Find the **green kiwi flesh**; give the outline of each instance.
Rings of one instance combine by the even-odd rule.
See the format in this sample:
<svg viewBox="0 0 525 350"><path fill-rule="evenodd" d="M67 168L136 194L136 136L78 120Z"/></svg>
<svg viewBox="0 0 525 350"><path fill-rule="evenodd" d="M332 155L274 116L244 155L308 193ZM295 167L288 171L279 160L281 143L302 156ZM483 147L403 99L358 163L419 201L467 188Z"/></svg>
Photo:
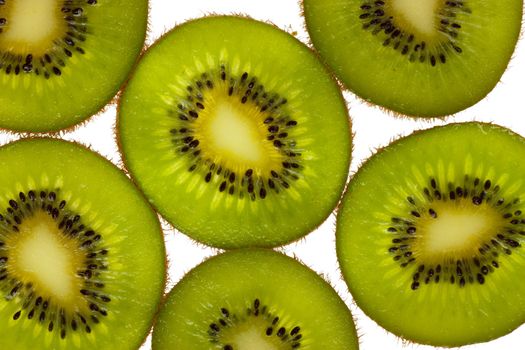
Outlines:
<svg viewBox="0 0 525 350"><path fill-rule="evenodd" d="M403 338L420 343L449 347L487 341L509 333L525 322L525 252L523 246L525 242L525 167L523 163L525 139L507 129L494 125L473 122L436 127L399 139L370 158L358 171L350 182L337 219L337 253L343 275L358 306L381 326Z"/></svg>
<svg viewBox="0 0 525 350"><path fill-rule="evenodd" d="M0 127L17 131L32 132L55 131L72 126L95 114L114 97L137 59L144 44L147 22L148 0L0 0L0 106Z"/></svg>
<svg viewBox="0 0 525 350"><path fill-rule="evenodd" d="M271 25L246 18L229 16L217 16L190 21L173 29L152 46L141 59L120 100L118 118L118 139L125 163L132 177L161 214L180 231L201 242L223 248L254 246L277 246L302 237L323 222L336 206L347 178L351 152L351 133L346 106L337 85L311 51L292 36Z"/></svg>
<svg viewBox="0 0 525 350"><path fill-rule="evenodd" d="M189 272L170 292L160 312L153 334L152 349L233 350L282 350L305 349L358 350L358 344L355 327L350 311L331 286L314 272L292 258L270 250L256 249L231 251L211 258Z"/></svg>
<svg viewBox="0 0 525 350"><path fill-rule="evenodd" d="M76 144L52 139L26 139L0 147L0 215L0 311L0 349L137 349L148 334L163 293L165 277L165 252L163 238L157 217L146 201L123 172L98 155Z"/></svg>
<svg viewBox="0 0 525 350"><path fill-rule="evenodd" d="M365 100L401 114L417 117L433 117L454 114L476 103L489 93L499 81L509 62L520 33L523 2L519 0L494 0L484 1L462 0L351 0L347 1L331 0L303 0L307 28L315 47L326 62L347 88Z"/></svg>

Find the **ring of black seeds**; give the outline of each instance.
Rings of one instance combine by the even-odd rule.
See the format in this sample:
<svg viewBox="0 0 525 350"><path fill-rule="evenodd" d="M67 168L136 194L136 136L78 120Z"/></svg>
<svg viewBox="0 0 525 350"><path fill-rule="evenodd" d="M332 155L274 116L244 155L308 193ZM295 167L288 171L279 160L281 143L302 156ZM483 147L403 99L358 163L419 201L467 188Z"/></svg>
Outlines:
<svg viewBox="0 0 525 350"><path fill-rule="evenodd" d="M513 250L521 248L521 243L525 238L525 218L519 208L520 198L503 198L500 194L500 186L487 179L472 178L465 174L463 183L457 184L449 183L447 188L440 188L436 179L430 178L428 186L423 189L423 193L428 203L419 203L410 195L406 200L411 208L408 217L393 217L387 231L393 236L392 243L388 250L395 262L402 268L411 268L413 272L410 288L416 291L422 284L441 283L449 283L454 284L461 288L468 284L476 284L483 285L490 274L495 273L501 264L500 255L511 255ZM412 254L412 247L417 229L416 221L421 215L426 213L434 219L439 218L439 213L432 208L432 202L439 201L443 202L452 201L457 201L468 198L475 205L487 204L496 209L507 222L505 228L497 233L490 239L479 246L478 250L479 254L475 256L458 260L448 260L436 265L425 264Z"/></svg>
<svg viewBox="0 0 525 350"><path fill-rule="evenodd" d="M200 173L206 183L217 183L217 191L230 195L234 195L241 199L247 197L254 201L258 199L264 199L271 194L277 194L289 188L292 182L300 178L302 169L301 158L301 152L297 150L297 142L292 136L292 131L298 124L284 109L287 99L275 93L266 91L255 76L251 77L246 71L239 78L231 75L225 65L221 65L218 71L200 74L195 80L193 84L187 86L187 96L167 111L168 117L176 119L178 126L170 130L172 141L176 152L186 156L191 164L187 167L189 172ZM259 174L253 169L248 169L242 174L235 173L232 169L224 168L207 157L203 154L200 146L202 141L195 136L195 122L199 117L199 113L206 108L204 100L204 92L217 88L214 80L227 82L227 92L229 97L239 99L242 104L251 103L268 116L263 120L267 130L267 138L284 158L279 169L273 169L267 174Z"/></svg>
<svg viewBox="0 0 525 350"><path fill-rule="evenodd" d="M268 337L273 337L278 339L283 345L287 346L291 349L296 349L300 348L303 337L300 326L296 325L287 329L282 324L281 318L276 314L272 314L267 306L262 304L260 299L255 299L252 305L246 309L244 314L235 314L231 312L225 307L220 308L218 318L211 322L208 329L208 334L210 338L210 342L215 345L219 343L223 350L237 350L230 344L222 344L220 338L221 334L224 330L235 326L245 322L250 322L250 318L260 318L267 322L263 333Z"/></svg>
<svg viewBox="0 0 525 350"><path fill-rule="evenodd" d="M24 318L40 323L50 332L57 332L63 340L69 332L80 332L91 333L93 327L108 315L107 305L111 302L110 297L104 293L104 274L108 267L107 258L109 251L104 246L103 236L83 224L81 216L68 210L66 201L59 198L59 190L50 191L42 190L30 190L26 192L20 192L17 198L9 200L6 211L0 215L0 290L4 295L4 299L17 304L18 311L14 313L12 317L15 321ZM85 255L85 266L77 271L77 275L83 279L83 286L78 292L84 299L89 310L87 313L71 313L49 299L39 295L30 282L25 284L8 274L6 267L9 263L4 242L9 235L16 235L23 221L33 216L36 211L42 211L51 217L65 236L77 242L79 248Z"/></svg>
<svg viewBox="0 0 525 350"><path fill-rule="evenodd" d="M360 7L361 11L359 18L362 22L362 28L368 31L373 35L379 37L382 41L383 46L390 47L401 55L406 56L409 61L429 64L433 66L446 63L449 56L453 54L460 55L463 51L458 41L461 31L461 24L457 22L457 17L459 13L471 14L472 12L468 6L468 2L460 0L446 1L443 8L438 14L440 20L437 30L446 35L444 36L448 39L437 46L430 47L425 40L420 40L415 35L404 30L396 24L395 16L391 16L385 8L385 1L381 0L365 0Z"/></svg>
<svg viewBox="0 0 525 350"><path fill-rule="evenodd" d="M5 51L0 50L0 71L7 75L12 74L16 75L23 74L32 74L48 79L53 76L60 76L62 73L62 69L66 66L67 60L75 54L84 55L83 44L86 40L89 34L87 17L84 13L83 8L88 5L92 6L97 4L97 0L64 0L61 9L62 15L67 27L67 31L62 38L57 38L53 41L54 45L46 53L37 56L31 53L24 55L17 54L9 51ZM0 36L9 25L9 19L2 16L2 7L12 0L4 0L0 2Z"/></svg>

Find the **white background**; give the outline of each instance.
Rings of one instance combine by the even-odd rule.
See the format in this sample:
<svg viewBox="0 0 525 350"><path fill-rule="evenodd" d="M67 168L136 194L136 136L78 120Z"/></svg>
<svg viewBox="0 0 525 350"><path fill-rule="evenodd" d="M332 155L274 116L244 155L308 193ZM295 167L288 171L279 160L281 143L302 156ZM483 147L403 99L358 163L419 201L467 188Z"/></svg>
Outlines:
<svg viewBox="0 0 525 350"><path fill-rule="evenodd" d="M473 107L445 120L421 121L395 118L375 107L368 106L349 93L345 93L349 107L355 135L351 173L355 172L364 159L368 158L377 148L385 146L393 139L410 133L414 130L454 122L474 120L492 122L508 127L525 137L525 116L523 104L525 81L525 43L521 42L502 80L489 96ZM151 0L150 25L147 43L150 44L163 33L186 20L203 16L210 13L227 14L238 13L247 14L256 19L273 22L284 30L296 32L299 39L307 44L308 38L297 0L189 0ZM328 279L351 309L355 317L360 337L361 350L436 349L431 347L404 343L399 339L381 328L363 314L353 303L339 272L335 252L335 218L333 214L321 227L299 242L283 248L287 254L296 256L313 269ZM73 131L62 135L65 139L78 141L90 146L120 166L120 159L114 137L116 110L115 105L109 105L105 111ZM169 259L169 281L168 290L188 271L208 256L215 254L215 250L198 245L163 222ZM488 343L462 347L466 350L523 350L525 346L525 325L509 335ZM17 137L2 132L1 140L5 142ZM150 338L140 350L150 349Z"/></svg>

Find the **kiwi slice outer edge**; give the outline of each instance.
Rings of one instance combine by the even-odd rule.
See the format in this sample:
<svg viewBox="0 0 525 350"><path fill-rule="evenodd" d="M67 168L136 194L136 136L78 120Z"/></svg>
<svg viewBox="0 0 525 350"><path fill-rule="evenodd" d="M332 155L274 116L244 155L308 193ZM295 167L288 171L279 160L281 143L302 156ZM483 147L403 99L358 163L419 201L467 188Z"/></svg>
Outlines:
<svg viewBox="0 0 525 350"><path fill-rule="evenodd" d="M146 194L153 206L176 228L201 243L227 249L252 246L265 247L274 247L299 239L320 225L333 210L338 202L347 180L351 155L351 123L343 96L334 78L311 50L291 35L269 24L238 16L210 16L186 22L166 33L145 52L119 100L117 123L117 141L125 165L135 182ZM323 207L313 212L314 220L304 220L308 217L303 211L295 211L293 215L300 218L290 226L286 222L290 212L279 213L280 202L271 213L265 209L258 212L252 209L242 211L243 218L234 211L235 204L220 215L209 211L210 199L195 201L193 193L172 185L177 179L171 175L171 182L152 180L160 172L170 173L166 168L173 167L173 158L169 159L164 154L162 162L156 159L154 146L174 152L165 118L166 103L159 101L159 96L166 100L171 99L172 108L177 112L176 95L168 89L160 89L153 80L158 79L168 85L165 72L173 70L183 75L190 84L192 78L201 75L199 70L189 77L186 69L194 69L195 63L181 62L181 67L170 66L159 72L149 71L145 67L161 66L161 56L172 57L168 43L177 38L186 45L190 45L185 35L205 29L208 25L216 28L207 32L225 32L240 41L243 36L265 33L279 41L295 56L301 57L312 65L317 81L309 81L308 92L314 83L320 86L326 86L326 97L330 102L329 112L316 108L314 103L323 99L311 98L305 102L318 115L308 114L309 129L322 129L322 115L335 115L334 120L341 128L325 127L326 135L316 135L319 139L316 147L323 143L313 162L322 163L331 170L326 173L338 179L311 184L317 187L316 191L310 191L305 201L319 203L315 196L329 195L331 199L322 201ZM245 67L247 72L251 66L257 72L247 77L268 81L269 73L260 72L256 63L238 61L238 57L231 53L236 59L235 78L241 80ZM151 108L138 118L135 105L140 95L141 104ZM254 44L246 41L241 48L242 55L253 58L248 49ZM221 192L222 180L213 185L208 193ZM256 223L253 229L247 230L245 224L239 221L253 219ZM207 66L209 56L197 61L198 67ZM195 212L206 212L206 220L194 218ZM293 64L294 72L302 71L289 58L285 64ZM307 108L305 104L297 114L305 120L301 115ZM220 46L210 38L205 39L216 47ZM273 192L265 182L266 194ZM151 174L145 174L154 168L159 168ZM327 157L334 157L332 162L327 161ZM285 89L281 96L287 98ZM231 31L238 25L240 30ZM257 189L256 196L259 202L259 193ZM204 48L200 51L205 53L208 49ZM205 172L200 180L205 180ZM278 67L284 63L272 65ZM251 204L247 201L246 208Z"/></svg>
<svg viewBox="0 0 525 350"><path fill-rule="evenodd" d="M187 273L169 293L159 314L153 333L153 349L182 349L191 348L196 350L223 349L243 350L247 344L223 343L222 333L226 338L247 324L256 327L255 322L267 322L271 332L265 327L260 328L259 335L250 334L249 338L253 339L252 346L261 337L278 341L274 345L275 349L328 348L332 350L341 349L358 349L359 345L353 319L349 309L330 284L302 263L285 255L269 249L248 248L228 251L208 259ZM303 322L299 319L301 313L305 313Z"/></svg>
<svg viewBox="0 0 525 350"><path fill-rule="evenodd" d="M87 17L87 29L85 33L80 31L56 39L66 49L73 54L65 56L60 45L56 53L65 57L52 58L51 64L42 57L33 56L34 67L31 72L14 73L14 65L9 74L5 74L8 64L4 64L0 70L0 84L3 92L0 97L0 102L3 106L0 118L0 128L17 132L57 132L64 129L70 129L102 111L127 81L130 72L135 65L140 54L143 49L146 36L149 5L149 0L136 1L132 6L128 1L119 0L113 1L85 1L75 0L68 5L63 1L65 9L74 6L83 8L81 15ZM43 69L37 76L34 71L41 59L49 68L49 78L45 79ZM50 67L56 67L61 72L56 75ZM128 33L124 33L121 27L129 27ZM73 15L64 11L64 18ZM66 38L71 45L62 43ZM20 64L26 59L22 56Z"/></svg>
<svg viewBox="0 0 525 350"><path fill-rule="evenodd" d="M344 279L357 305L372 319L387 330L408 341L436 346L451 347L489 341L511 332L525 321L525 314L520 306L525 304L524 268L523 234L519 227L512 229L514 218L508 216L507 211L520 216L523 196L521 179L525 174L520 156L525 150L525 142L522 137L505 128L492 124L470 122L449 125L416 132L409 136L398 139L369 158L350 181L338 212L336 235L337 256ZM413 224L405 227L404 220L417 222L415 214L431 217L433 213L411 212L413 200L423 208L428 208L421 204L427 196L422 187L428 186L433 203L441 202L433 193L432 184L443 187L452 173L458 181L464 181L465 167L469 169L470 181L477 184L477 191L483 192L487 187L487 179L492 180L488 194L481 203L474 194L465 195L465 188L453 193L455 199L460 192L475 207L489 202L496 208L516 208L497 212L512 232L493 239L482 245L477 255L456 257L462 261L458 277L454 261L450 272L438 271L435 265L423 266L425 257L406 258L398 252L404 248L392 240L409 239L404 243L410 250L413 233L393 232L403 226L407 231ZM449 200L449 192L442 191L442 199ZM417 180L405 181L401 177L410 175ZM453 165L447 164L447 158L454 158ZM480 162L476 162L476 156L484 157ZM416 153L402 155L412 149ZM482 261L477 267L476 256ZM389 247L395 247L396 251L389 251ZM412 161L425 162L416 165Z"/></svg>
<svg viewBox="0 0 525 350"><path fill-rule="evenodd" d="M93 237L87 230L91 228L101 239L103 243L109 273L96 280L104 284L95 288L89 277L85 277L95 290L109 296L108 300L99 299L104 295L86 297L97 301L100 308L97 323L85 316L87 323L81 322L80 316L75 315L76 329L72 330L70 311L66 309L66 333L61 337L59 321L54 322L54 328L49 325L51 318L46 314L44 322L40 321L38 315L31 318L29 314L31 308L42 310L42 302L33 297L29 307L20 309L10 301L2 300L3 307L2 328L9 329L9 336L3 336L0 342L1 348L34 349L36 344L56 348L109 348L136 349L146 340L162 298L167 277L166 272L167 261L162 231L158 218L141 193L121 170L97 153L80 144L53 138L27 138L10 143L0 147L0 158L2 163L11 165L0 170L0 176L4 185L10 181L6 177L6 171L10 178L18 178L11 189L1 197L2 202L14 197L20 206L25 202L17 198L17 192L29 193L30 187L45 189L46 195L55 197L61 202L60 206L80 215L80 221L86 228L79 228L81 235L85 233ZM106 208L113 210L121 210L113 220L93 213L92 206L107 204L106 199L114 199L114 195L120 195L125 202L115 203ZM42 300L49 302L48 311L55 304L60 305L49 295ZM104 182L93 178L97 170L104 174ZM135 290L136 294L127 296L119 293L126 289L130 292ZM79 200L83 193L91 193L89 200ZM123 255L117 246L134 252ZM75 172L70 174L61 173L64 169ZM134 268L132 273L120 270L129 268ZM42 173L43 166L52 167ZM24 201L29 201L32 197L26 195ZM38 201L41 193L36 193ZM33 328L34 334L28 333Z"/></svg>
<svg viewBox="0 0 525 350"><path fill-rule="evenodd" d="M459 25L460 29L452 28L455 33L450 46L445 41L442 59L438 53L434 58L435 65L430 64L432 54L424 55L424 63L419 62L420 57L416 49L425 39L417 40L418 36L416 30L412 34L416 39L410 41L410 29L399 26L401 33L390 30L390 25L398 19L389 9L391 2L366 0L355 0L342 3L335 0L301 0L307 30L310 35L312 45L345 87L366 103L385 109L396 116L407 116L417 118L437 118L457 113L475 104L491 92L500 80L510 61L519 37L524 3L520 0L502 2L494 1L481 3L462 0L448 2L440 1L438 5L450 4L456 9L464 9L460 24L454 22L454 17L445 20L448 28L442 28L438 20L445 17L441 14L436 14L436 32L450 29L452 24ZM416 55L415 63L408 59L412 50ZM393 42L404 36L399 46L395 46ZM365 6L375 12L368 15ZM495 29L493 23L498 23L501 30ZM406 45L409 50L408 55L404 51ZM375 11L382 16L376 18ZM373 25L367 23L377 20ZM468 23L470 19L476 23ZM384 45L387 40L391 43Z"/></svg>

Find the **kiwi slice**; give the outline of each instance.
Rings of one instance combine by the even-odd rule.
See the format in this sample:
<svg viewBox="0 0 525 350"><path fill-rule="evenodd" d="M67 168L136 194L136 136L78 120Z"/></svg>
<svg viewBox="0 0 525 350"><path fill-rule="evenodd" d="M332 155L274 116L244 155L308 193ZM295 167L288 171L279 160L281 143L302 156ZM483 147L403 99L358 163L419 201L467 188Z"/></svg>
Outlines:
<svg viewBox="0 0 525 350"><path fill-rule="evenodd" d="M307 27L314 45L346 87L365 100L402 114L419 117L433 117L453 114L475 104L490 92L500 79L511 57L520 32L523 2L519 0L494 0L484 1L462 0L346 0L303 0L304 12Z"/></svg>
<svg viewBox="0 0 525 350"><path fill-rule="evenodd" d="M349 184L337 221L337 254L345 280L357 304L372 318L386 329L406 339L436 346L458 346L490 340L508 333L523 323L525 319L525 281L525 166L522 160L525 153L525 139L507 129L494 125L473 122L432 128L400 139L371 157L358 171Z"/></svg>
<svg viewBox="0 0 525 350"><path fill-rule="evenodd" d="M338 87L312 52L292 36L271 25L246 18L227 16L217 16L190 21L169 32L145 53L120 100L118 119L118 136L125 163L132 176L161 214L179 230L197 240L213 246L228 248L246 246L277 246L303 236L319 225L333 210L341 195L347 176L351 151L351 134L346 106Z"/></svg>
<svg viewBox="0 0 525 350"><path fill-rule="evenodd" d="M2 108L0 115L0 127L20 131L38 132L55 131L74 125L96 113L116 94L135 62L144 44L147 22L148 0L0 0L0 104Z"/></svg>
<svg viewBox="0 0 525 350"><path fill-rule="evenodd" d="M328 283L311 270L295 260L272 250L255 249L231 251L211 258L189 272L170 292L160 313L153 334L153 349L232 350L277 350L310 349L351 350L359 348L352 316L346 305Z"/></svg>
<svg viewBox="0 0 525 350"><path fill-rule="evenodd" d="M0 327L3 331L0 343L0 349L137 349L148 333L163 292L165 276L165 252L163 238L156 215L126 176L108 161L78 145L52 139L27 139L0 147L0 256Z"/></svg>

